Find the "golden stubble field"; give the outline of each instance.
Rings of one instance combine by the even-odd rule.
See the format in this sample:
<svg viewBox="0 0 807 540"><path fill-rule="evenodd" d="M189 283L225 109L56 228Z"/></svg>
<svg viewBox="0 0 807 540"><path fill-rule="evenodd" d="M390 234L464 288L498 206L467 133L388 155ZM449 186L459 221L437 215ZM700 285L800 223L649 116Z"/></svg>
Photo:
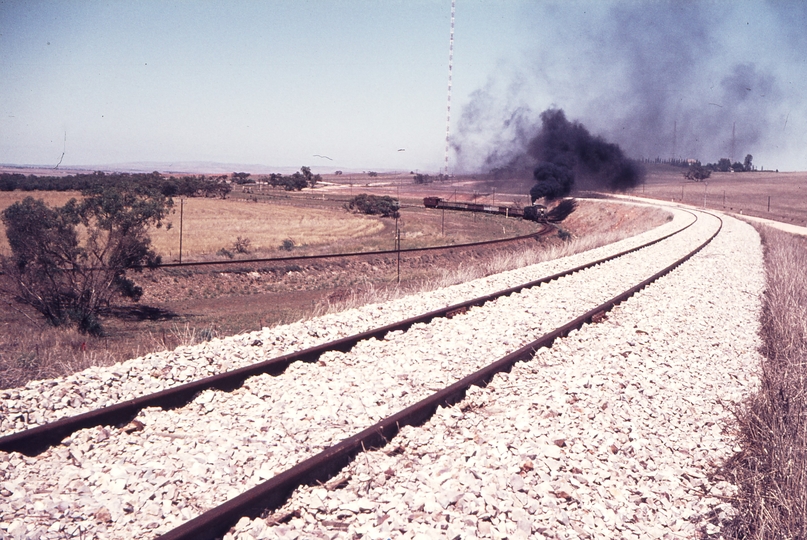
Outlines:
<svg viewBox="0 0 807 540"><path fill-rule="evenodd" d="M395 249L395 219L349 213L342 207L350 198L348 194L324 190L314 198L310 193L287 194L275 190L261 197L247 198L243 192L233 192L229 199L197 198L175 199L173 209L161 227L149 230L153 247L165 262L177 262L179 258L180 236L180 216L182 224L182 262L230 260L222 250L226 250L238 258L274 257L383 250ZM537 227L534 223L513 219L501 220L492 216L457 212L439 213L424 207L421 198L408 194L402 201L403 206L397 226L400 230L402 248L413 248L487 240L533 233ZM15 192L0 192L0 212L15 202L29 196L42 199L50 206L59 206L82 195L77 192ZM9 255L10 251L4 229L0 222L0 254ZM237 253L234 245L239 238L249 240L249 253ZM385 194L384 188L363 186L362 192L374 192L379 195ZM286 240L292 240L294 248L289 251L280 248Z"/></svg>
<svg viewBox="0 0 807 540"><path fill-rule="evenodd" d="M171 226L152 230L151 235L154 247L167 261L178 259L180 228L180 204L184 204L182 224L182 240L183 260L214 255L221 249L233 250L233 246L238 237L250 239L250 251L262 253L276 251L284 240L292 240L295 246L305 246L331 244L372 236L381 232L386 227L381 219L362 215L351 214L343 210L324 208L310 208L302 209L284 205L254 203L245 201L198 198L191 198L176 202L169 220Z"/></svg>
<svg viewBox="0 0 807 540"><path fill-rule="evenodd" d="M380 218L353 214L337 208L297 208L287 205L259 204L242 200L227 200L207 198L190 198L183 201L176 200L170 215L161 228L153 228L150 232L155 250L167 261L178 260L180 229L180 203L184 206L182 213L182 242L183 260L209 258L223 248L231 251L238 237L250 239L250 252L264 253L276 251L288 238L297 246L329 245L374 236L384 230L386 225ZM29 196L44 200L49 206L61 206L71 198L80 198L79 192L15 192L0 192L0 212L15 202ZM4 227L0 223L0 254L10 254Z"/></svg>

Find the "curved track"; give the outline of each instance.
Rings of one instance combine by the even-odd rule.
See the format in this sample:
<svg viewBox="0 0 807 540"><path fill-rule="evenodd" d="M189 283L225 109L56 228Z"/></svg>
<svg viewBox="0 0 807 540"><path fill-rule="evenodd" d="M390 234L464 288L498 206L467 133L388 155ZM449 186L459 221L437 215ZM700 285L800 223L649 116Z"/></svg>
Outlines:
<svg viewBox="0 0 807 540"><path fill-rule="evenodd" d="M397 433L402 426L422 423L432 415L438 406L461 401L470 385L484 385L495 373L509 370L515 362L529 359L537 348L550 346L554 340L592 320L693 256L718 234L719 228L695 248L654 274L531 342L444 387L333 446L328 447L267 481L165 534L162 538L214 538L224 533L242 516L256 516L266 509L279 507L298 485L327 480L363 449L382 446ZM326 351L347 351L361 341L373 338L381 338L391 332L404 331L418 323L429 323L434 319L464 313L474 306L481 306L498 298L514 294L601 265L668 239L691 227L694 222L670 234L639 246L560 273L428 313L340 340L176 387L154 394L1 438L0 449L7 451L15 450L33 455L60 441L67 435L81 428L106 424L122 424L131 420L142 408L157 406L168 408L185 405L204 389L231 389L239 387L248 377L263 373L278 374L296 360L314 362Z"/></svg>
<svg viewBox="0 0 807 540"><path fill-rule="evenodd" d="M387 417L357 434L334 445L267 481L159 537L162 540L214 539L224 534L242 517L255 517L268 510L282 506L294 490L301 485L324 482L335 475L358 454L367 449L383 447L396 435L403 426L421 424L430 418L439 406L450 406L464 399L465 393L472 385L483 386L497 373L510 370L515 363L531 359L537 349L551 346L555 339L563 337L611 309L651 283L675 269L700 251L714 239L722 228L722 220L718 217L720 225L715 232L693 250L648 278L532 342L397 413Z"/></svg>
<svg viewBox="0 0 807 540"><path fill-rule="evenodd" d="M148 407L175 408L187 405L199 392L209 389L231 391L241 386L247 378L262 374L276 375L282 373L293 361L316 362L322 354L331 351L346 352L358 343L372 338L381 339L390 332L405 331L417 323L430 323L434 318L449 317L466 311L471 307L483 305L492 300L544 284L635 252L663 241L691 227L693 222L669 234L630 249L543 278L407 319L297 352L277 357L245 367L183 384L158 392L78 415L66 418L0 438L0 451L19 452L29 456L37 455L78 430L101 425L122 425L128 423L142 410Z"/></svg>

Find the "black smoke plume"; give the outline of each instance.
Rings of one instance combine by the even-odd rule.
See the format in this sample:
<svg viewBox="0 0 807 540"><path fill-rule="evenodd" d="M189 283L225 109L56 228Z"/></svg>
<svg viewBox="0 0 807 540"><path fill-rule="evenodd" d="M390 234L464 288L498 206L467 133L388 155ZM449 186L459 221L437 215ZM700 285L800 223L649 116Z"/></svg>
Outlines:
<svg viewBox="0 0 807 540"><path fill-rule="evenodd" d="M506 170L516 171L521 164L534 163L533 176L536 182L530 192L533 202L541 198L549 201L567 196L575 189L592 189L614 191L623 191L640 184L644 174L637 164L627 158L618 145L608 142L601 137L593 136L580 122L569 122L562 109L548 109L541 114L541 129L527 144L525 155L518 155L512 158Z"/></svg>
<svg viewBox="0 0 807 540"><path fill-rule="evenodd" d="M582 121L587 128L615 143L631 158L655 161L697 159L705 163L727 158L740 162L746 154L753 154L755 164L791 170L807 169L807 94L799 81L807 81L807 2L793 0L746 2L683 2L679 0L662 0L651 2L563 2L551 1L526 3L521 17L525 24L542 30L525 37L523 49L500 62L485 84L474 91L463 106L452 141L459 171L473 172L494 170L501 177L530 176L535 164L512 161L526 146L540 122L538 113L555 103L561 104L569 117Z"/></svg>
<svg viewBox="0 0 807 540"><path fill-rule="evenodd" d="M558 223L563 221L577 209L577 202L573 199L565 199L561 201L553 208L546 213L546 220L553 223Z"/></svg>
<svg viewBox="0 0 807 540"><path fill-rule="evenodd" d="M574 182L574 173L572 169L565 165L559 165L549 162L543 162L538 164L534 171L534 176L536 183L529 192L533 203L540 198L544 198L548 201L567 196L571 192Z"/></svg>

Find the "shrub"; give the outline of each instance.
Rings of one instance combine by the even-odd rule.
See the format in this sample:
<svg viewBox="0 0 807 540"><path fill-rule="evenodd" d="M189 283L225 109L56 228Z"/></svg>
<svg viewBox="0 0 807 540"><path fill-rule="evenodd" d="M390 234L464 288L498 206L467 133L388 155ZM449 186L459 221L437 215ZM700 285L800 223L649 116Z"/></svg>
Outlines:
<svg viewBox="0 0 807 540"><path fill-rule="evenodd" d="M399 211L399 201L389 196L379 196L362 193L356 196L347 203L345 207L348 211L373 215L380 215L383 217L390 217L397 218L400 216Z"/></svg>
<svg viewBox="0 0 807 540"><path fill-rule="evenodd" d="M321 175L318 174L314 175L309 167L305 166L300 168L300 173L305 180L307 185L312 188L321 180Z"/></svg>
<svg viewBox="0 0 807 540"><path fill-rule="evenodd" d="M423 184L432 183L433 179L430 175L426 174L416 174L413 179L415 184Z"/></svg>
<svg viewBox="0 0 807 540"><path fill-rule="evenodd" d="M255 179L250 179L251 174L246 172L233 172L231 176L232 176L233 181L237 184L241 185L249 183L255 183Z"/></svg>
<svg viewBox="0 0 807 540"><path fill-rule="evenodd" d="M285 239L279 247L280 250L287 251L291 251L295 246L295 244L293 240L289 239Z"/></svg>
<svg viewBox="0 0 807 540"><path fill-rule="evenodd" d="M687 171L683 174L686 179L697 181L702 181L710 177L712 171L708 168L703 166L698 162L690 165Z"/></svg>
<svg viewBox="0 0 807 540"><path fill-rule="evenodd" d="M239 235L233 245L233 249L236 253L243 254L247 254L251 252L251 242L249 238L243 238Z"/></svg>
<svg viewBox="0 0 807 540"><path fill-rule="evenodd" d="M295 172L291 177L284 177L281 175L277 175L275 182L277 183L272 183L273 186L278 185L282 186L285 191L300 191L308 185L306 178L299 172Z"/></svg>

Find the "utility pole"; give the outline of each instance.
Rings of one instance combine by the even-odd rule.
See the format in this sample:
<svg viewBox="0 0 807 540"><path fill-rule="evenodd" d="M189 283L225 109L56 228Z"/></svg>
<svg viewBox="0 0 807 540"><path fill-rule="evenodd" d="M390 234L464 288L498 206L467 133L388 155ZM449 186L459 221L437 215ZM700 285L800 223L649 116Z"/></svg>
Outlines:
<svg viewBox="0 0 807 540"><path fill-rule="evenodd" d="M184 203L184 199L180 199L181 204L180 205L180 228L179 251L179 263L182 264L182 254L183 232L183 225Z"/></svg>
<svg viewBox="0 0 807 540"><path fill-rule="evenodd" d="M398 219L396 216L396 240L397 262L397 283L400 283L400 231L398 227Z"/></svg>

